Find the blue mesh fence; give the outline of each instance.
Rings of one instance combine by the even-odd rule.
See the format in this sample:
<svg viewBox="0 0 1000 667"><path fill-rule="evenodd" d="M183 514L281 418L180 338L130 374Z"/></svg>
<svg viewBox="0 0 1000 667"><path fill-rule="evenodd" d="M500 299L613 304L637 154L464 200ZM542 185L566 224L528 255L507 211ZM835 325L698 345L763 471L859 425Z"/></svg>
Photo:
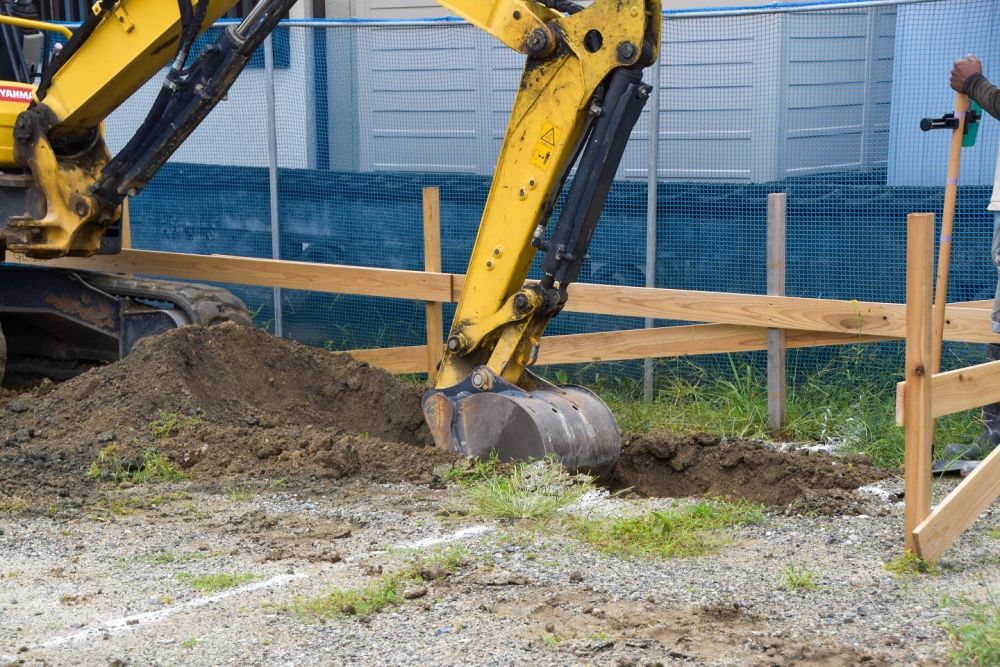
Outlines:
<svg viewBox="0 0 1000 667"><path fill-rule="evenodd" d="M925 2L783 5L760 9L665 13L662 57L647 77L657 88L633 135L593 242L582 281L635 286L647 285L648 187L656 185L654 286L757 294L766 292L766 195L788 193L788 295L897 302L904 298L905 219L912 211L941 211L949 133L920 133L918 119L951 111L953 95L946 80L953 60L970 52L980 56L990 73L1000 75L999 0L930 0ZM260 53L228 96L144 191L130 202L135 247L410 269L422 269L421 187L441 186L444 271L465 271L524 59L487 35L457 20L418 22L329 21L291 22L274 34L273 83L278 151L276 174L268 171L267 69ZM286 290L281 293L283 334L307 343L338 349L418 344L424 341L423 303ZM988 255L994 215L988 211L1000 123L986 118L976 147L964 151L949 298L953 301L992 298L997 274ZM144 115L160 81L154 81L108 120L111 148L120 147ZM643 327L643 320L564 313L552 323L550 334ZM873 345L869 372L892 381L902 368L900 344ZM272 290L233 286L265 325L274 323ZM789 367L806 373L844 354L841 348L795 351ZM945 365L981 360L981 346L949 346ZM277 178L280 248L272 248L271 177ZM728 359L699 357L694 365L720 371L732 366ZM625 364L623 373L639 372L642 364Z"/></svg>

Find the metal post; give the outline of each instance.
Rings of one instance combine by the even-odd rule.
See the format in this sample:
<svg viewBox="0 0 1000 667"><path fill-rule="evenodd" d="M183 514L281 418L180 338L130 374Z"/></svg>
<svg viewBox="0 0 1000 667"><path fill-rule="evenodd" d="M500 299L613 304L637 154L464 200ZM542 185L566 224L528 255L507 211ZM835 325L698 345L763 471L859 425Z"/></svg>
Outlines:
<svg viewBox="0 0 1000 667"><path fill-rule="evenodd" d="M657 218L658 152L660 116L660 82L662 57L650 68L652 75L652 89L648 107L650 115L647 188L646 260L645 275L645 287L655 287L655 271L657 255L656 249L657 241ZM644 361L643 380L643 393L644 401L651 402L654 396L654 380L655 360L647 357ZM645 329L654 327L654 318L645 318Z"/></svg>
<svg viewBox="0 0 1000 667"><path fill-rule="evenodd" d="M787 198L786 193L773 193L768 196L767 219L767 294L773 296L784 296L786 285L786 220ZM768 428L773 437L780 437L785 425L786 407L786 354L785 331L781 329L768 329L767 364L768 410Z"/></svg>
<svg viewBox="0 0 1000 667"><path fill-rule="evenodd" d="M281 239L279 213L278 184L278 153L275 86L274 77L274 61L272 36L268 35L264 40L265 89L267 125L267 141L271 229L272 259L280 259L280 245ZM279 337L283 337L283 316L281 288L273 287L274 322L274 334Z"/></svg>

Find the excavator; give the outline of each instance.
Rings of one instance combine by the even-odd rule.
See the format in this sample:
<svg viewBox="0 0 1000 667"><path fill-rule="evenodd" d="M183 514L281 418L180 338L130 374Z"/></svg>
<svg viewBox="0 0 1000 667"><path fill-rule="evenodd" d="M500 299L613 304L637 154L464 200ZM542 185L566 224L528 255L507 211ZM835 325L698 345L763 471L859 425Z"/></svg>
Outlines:
<svg viewBox="0 0 1000 667"><path fill-rule="evenodd" d="M626 144L652 89L641 77L659 55L661 0L596 0L586 8L569 0L437 0L441 5L527 57L442 361L422 399L423 411L437 446L479 458L495 451L505 460L555 456L572 469L601 474L613 467L622 446L612 411L595 395L582 387L551 385L531 371L545 327L566 305L568 286L577 279ZM0 211L7 223L0 231L5 257L44 259L120 252L128 198L135 196L226 94L255 51L296 0L260 0L240 22L226 26L215 42L193 55L195 39L237 3L233 0L95 0L86 19L75 30L38 20L32 0L0 1L0 25L8 61L0 72L10 80L0 82ZM0 319L3 360L10 371L67 378L90 366L121 358L142 338L182 325L248 320L244 305L227 291L208 286L51 268L41 263L0 266ZM102 135L102 122L145 83L165 70L161 88L141 125L122 149L112 156ZM526 280L540 251L540 281ZM52 37L61 33L67 40L58 49Z"/></svg>

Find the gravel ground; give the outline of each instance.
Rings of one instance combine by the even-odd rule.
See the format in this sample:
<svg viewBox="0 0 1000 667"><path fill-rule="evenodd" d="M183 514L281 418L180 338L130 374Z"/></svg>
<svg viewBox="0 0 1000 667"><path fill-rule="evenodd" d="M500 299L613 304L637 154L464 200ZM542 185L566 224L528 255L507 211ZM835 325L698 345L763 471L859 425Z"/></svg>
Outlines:
<svg viewBox="0 0 1000 667"><path fill-rule="evenodd" d="M0 664L55 665L598 665L910 665L943 663L952 644L940 624L951 613L940 604L945 593L983 599L987 590L1000 591L1000 541L988 533L1000 520L994 505L943 559L940 575L899 577L884 570L884 562L901 552L902 504L885 499L873 514L838 517L787 516L770 512L762 524L733 530L733 541L714 556L644 562L601 555L550 528L539 529L448 514L461 503L461 490L353 482L332 486L326 494L298 495L286 486L245 498L207 492L189 482L123 489L117 506L107 503L72 516L0 518ZM452 542L465 546L464 562L450 578L427 583L427 594L365 620L345 619L312 624L284 608L296 596L319 595L331 588L363 586L374 574ZM569 510L578 514L628 514L668 506L672 501L615 498L595 492ZM253 580L220 592L195 592L183 576L222 573L253 575ZM819 590L798 592L780 591L784 568L791 563L815 570ZM896 492L898 481L887 480L880 487ZM938 482L939 495L951 483Z"/></svg>

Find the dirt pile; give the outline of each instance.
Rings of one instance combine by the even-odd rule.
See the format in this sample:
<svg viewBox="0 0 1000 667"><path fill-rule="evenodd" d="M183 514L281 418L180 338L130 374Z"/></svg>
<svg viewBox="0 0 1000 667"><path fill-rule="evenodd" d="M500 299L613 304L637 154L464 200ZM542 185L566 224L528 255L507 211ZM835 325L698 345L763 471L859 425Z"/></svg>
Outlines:
<svg viewBox="0 0 1000 667"><path fill-rule="evenodd" d="M789 506L794 509L831 513L860 512L862 503L853 490L887 476L864 456L838 457L821 452L802 450L781 451L764 443L722 439L712 435L679 436L660 431L626 437L614 482L615 488L631 488L640 495L661 497L714 496L743 499L772 506Z"/></svg>
<svg viewBox="0 0 1000 667"><path fill-rule="evenodd" d="M275 338L255 329L223 324L212 328L186 327L140 343L128 358L58 385L47 383L4 402L0 423L0 494L28 485L57 487L71 495L100 451L110 446L128 461L151 449L205 479L231 474L268 477L302 475L323 479L361 476L379 481L428 480L434 466L455 457L431 448L432 442L420 409L421 389L350 357Z"/></svg>

